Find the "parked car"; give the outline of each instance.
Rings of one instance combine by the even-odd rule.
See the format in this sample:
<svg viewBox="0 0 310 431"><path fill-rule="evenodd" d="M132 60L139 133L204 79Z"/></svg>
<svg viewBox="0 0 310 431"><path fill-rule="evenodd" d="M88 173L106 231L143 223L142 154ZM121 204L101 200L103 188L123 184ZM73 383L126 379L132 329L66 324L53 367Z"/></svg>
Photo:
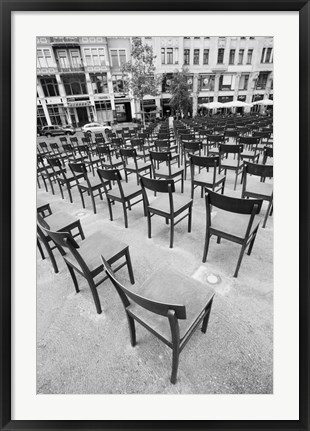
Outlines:
<svg viewBox="0 0 310 431"><path fill-rule="evenodd" d="M63 126L54 125L50 126L44 126L41 131L41 135L46 137L62 135L72 135L76 133L76 131L73 127L69 126Z"/></svg>
<svg viewBox="0 0 310 431"><path fill-rule="evenodd" d="M108 131L111 131L112 129L111 127L104 123L94 122L86 124L82 127L82 131L84 132L93 133L104 133Z"/></svg>

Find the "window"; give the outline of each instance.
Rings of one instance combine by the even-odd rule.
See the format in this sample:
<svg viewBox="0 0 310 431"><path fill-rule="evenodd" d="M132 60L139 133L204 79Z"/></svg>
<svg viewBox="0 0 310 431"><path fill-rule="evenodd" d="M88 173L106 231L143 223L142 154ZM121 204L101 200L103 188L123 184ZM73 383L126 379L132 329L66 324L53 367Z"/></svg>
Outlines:
<svg viewBox="0 0 310 431"><path fill-rule="evenodd" d="M47 105L48 112L50 119L51 123L54 125L66 125L66 117L64 109L65 108L61 105Z"/></svg>
<svg viewBox="0 0 310 431"><path fill-rule="evenodd" d="M200 90L205 91L203 90L214 91L215 75L200 75L199 80L199 86Z"/></svg>
<svg viewBox="0 0 310 431"><path fill-rule="evenodd" d="M222 91L226 91L233 90L235 85L235 75L230 74L228 75L221 75L219 81L219 90Z"/></svg>
<svg viewBox="0 0 310 431"><path fill-rule="evenodd" d="M114 93L123 93L124 91L124 85L123 76L121 75L112 75L112 77L113 89Z"/></svg>
<svg viewBox="0 0 310 431"><path fill-rule="evenodd" d="M107 78L107 74L105 73L101 74L90 74L91 81L92 85L93 92L96 94L104 93L108 93L108 87Z"/></svg>
<svg viewBox="0 0 310 431"><path fill-rule="evenodd" d="M249 74L242 74L239 81L239 90L247 90L249 78Z"/></svg>
<svg viewBox="0 0 310 431"><path fill-rule="evenodd" d="M184 49L184 63L185 65L189 65L190 61L190 50L188 49Z"/></svg>
<svg viewBox="0 0 310 431"><path fill-rule="evenodd" d="M242 64L243 63L244 49L240 49L239 51L238 60L238 64Z"/></svg>
<svg viewBox="0 0 310 431"><path fill-rule="evenodd" d="M47 125L47 121L45 116L43 107L41 106L37 106L37 125L38 127L42 127Z"/></svg>
<svg viewBox="0 0 310 431"><path fill-rule="evenodd" d="M193 89L193 76L189 76L188 75L187 80L188 89L192 91Z"/></svg>
<svg viewBox="0 0 310 431"><path fill-rule="evenodd" d="M66 94L68 95L89 94L87 93L85 77L84 75L77 75L75 76L63 76L62 79L65 89Z"/></svg>
<svg viewBox="0 0 310 431"><path fill-rule="evenodd" d="M38 68L55 67L51 54L51 53L49 49L37 49L37 66Z"/></svg>
<svg viewBox="0 0 310 431"><path fill-rule="evenodd" d="M184 39L190 39L190 37L184 37Z"/></svg>
<svg viewBox="0 0 310 431"><path fill-rule="evenodd" d="M235 60L235 49L231 49L230 51L229 60L229 64L234 64Z"/></svg>
<svg viewBox="0 0 310 431"><path fill-rule="evenodd" d="M179 60L179 52L177 47L176 49L175 47L174 52L175 56L174 54L175 59L174 63L177 64L178 64Z"/></svg>
<svg viewBox="0 0 310 431"><path fill-rule="evenodd" d="M209 62L209 49L204 49L203 54L203 64L208 64Z"/></svg>
<svg viewBox="0 0 310 431"><path fill-rule="evenodd" d="M165 48L162 48L161 51L161 63L164 64L165 64Z"/></svg>
<svg viewBox="0 0 310 431"><path fill-rule="evenodd" d="M217 63L219 64L223 64L224 56L224 49L220 48L219 50L218 48L218 56Z"/></svg>
<svg viewBox="0 0 310 431"><path fill-rule="evenodd" d="M167 48L167 64L173 64L173 48Z"/></svg>
<svg viewBox="0 0 310 431"><path fill-rule="evenodd" d="M272 63L272 48L263 48L262 53L261 59L261 63Z"/></svg>
<svg viewBox="0 0 310 431"><path fill-rule="evenodd" d="M252 62L253 49L248 49L247 54L247 64L251 64Z"/></svg>
<svg viewBox="0 0 310 431"><path fill-rule="evenodd" d="M268 48L267 51L266 56L265 63L269 63L271 62L271 58L272 48Z"/></svg>
<svg viewBox="0 0 310 431"><path fill-rule="evenodd" d="M173 74L171 73L165 74L162 82L162 92L165 93L169 93L170 91L171 84L173 79Z"/></svg>
<svg viewBox="0 0 310 431"><path fill-rule="evenodd" d="M106 63L105 58L105 52L103 48L84 48L84 54L87 67L88 66L105 66Z"/></svg>
<svg viewBox="0 0 310 431"><path fill-rule="evenodd" d="M70 51L72 66L73 69L80 69L82 67L82 63L80 54L79 50L70 50Z"/></svg>
<svg viewBox="0 0 310 431"><path fill-rule="evenodd" d="M104 111L110 110L112 109L111 104L111 102L109 101L95 101L95 106L97 111L100 110L106 110Z"/></svg>
<svg viewBox="0 0 310 431"><path fill-rule="evenodd" d="M200 50L198 49L194 49L194 62L193 60L194 65L199 65L199 56Z"/></svg>
<svg viewBox="0 0 310 431"><path fill-rule="evenodd" d="M261 72L259 75L259 76L256 83L256 89L259 90L264 90L266 87L268 77L269 73L270 72Z"/></svg>
<svg viewBox="0 0 310 431"><path fill-rule="evenodd" d="M264 61L265 54L266 50L266 48L263 48L262 53L261 59L261 63L265 62Z"/></svg>
<svg viewBox="0 0 310 431"><path fill-rule="evenodd" d="M125 49L112 49L110 50L111 62L111 66L114 67L119 67L125 63L126 63L126 53Z"/></svg>
<svg viewBox="0 0 310 431"><path fill-rule="evenodd" d="M194 37L194 39L196 39L200 40L200 37Z"/></svg>
<svg viewBox="0 0 310 431"><path fill-rule="evenodd" d="M255 37L251 37L248 39L253 40L255 39Z"/></svg>
<svg viewBox="0 0 310 431"><path fill-rule="evenodd" d="M244 40L246 39L246 37L242 37L239 39Z"/></svg>
<svg viewBox="0 0 310 431"><path fill-rule="evenodd" d="M41 78L40 80L41 84L44 94L45 97L48 97L59 96L59 90L56 78L54 77L50 78Z"/></svg>

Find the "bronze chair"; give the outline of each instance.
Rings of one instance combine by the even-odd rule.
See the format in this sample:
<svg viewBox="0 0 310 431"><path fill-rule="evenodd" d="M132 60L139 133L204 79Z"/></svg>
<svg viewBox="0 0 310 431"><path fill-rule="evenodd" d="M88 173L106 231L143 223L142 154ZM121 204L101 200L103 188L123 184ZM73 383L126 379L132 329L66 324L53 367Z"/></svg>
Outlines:
<svg viewBox="0 0 310 431"><path fill-rule="evenodd" d="M108 278L106 276L98 280L98 276L103 272L103 266L100 260L100 255L104 255L110 265L114 264L124 257L125 261L118 265L114 270L115 272L126 265L128 269L129 277L132 284L134 284L134 278L129 251L129 246L113 238L106 235L101 231L97 231L79 244L74 239L70 233L66 232L61 232L51 231L49 226L42 217L39 221L42 231L52 239L62 252L64 260L67 266L77 293L80 291L76 275L76 272L86 279L90 288L94 300L97 313L101 314L102 310L97 288L101 284Z"/></svg>
<svg viewBox="0 0 310 431"><path fill-rule="evenodd" d="M260 212L263 200L261 199L251 199L251 200L235 198L222 195L207 189L205 200L206 204L206 231L203 257L202 261L206 262L209 246L210 239L212 235L217 236L217 242L220 243L221 237L241 245L241 250L235 271L234 277L237 277L245 250L249 245L248 252L250 256L254 243L260 222L260 218L258 215ZM211 220L211 206L217 209L216 214Z"/></svg>
<svg viewBox="0 0 310 431"><path fill-rule="evenodd" d="M265 228L269 214L272 215L273 209L273 184L269 182L265 182L265 178L273 178L273 166L271 165L257 164L246 162L244 167L243 174L243 179L242 198L252 198L265 200L269 202L264 219L263 226L261 227Z"/></svg>
<svg viewBox="0 0 310 431"><path fill-rule="evenodd" d="M172 195L175 191L175 187L173 179L166 180L162 179L159 180L140 177L143 194L144 204L145 211L146 210L148 226L148 238L151 238L151 217L158 215L166 219L166 224L170 224L170 248L173 248L174 234L174 226L188 216L188 232L191 232L192 208L193 200L181 195ZM158 193L162 193L162 195L156 198L150 203L146 189ZM174 220L185 211L188 213L177 220Z"/></svg>
<svg viewBox="0 0 310 431"><path fill-rule="evenodd" d="M46 221L54 230L62 232L70 232L73 238L79 236L83 239L85 238L81 224L79 219L75 219L67 213L61 212L52 213L52 211L49 204L46 204L37 208L37 215L38 219L37 226L37 245L41 256L44 261L45 257L44 252L41 243L43 244L50 259L55 273L59 272L55 257L52 251L57 248L62 255L62 250L58 248L50 236L46 235L40 225L41 219L45 218ZM73 234L73 230L77 229L77 233Z"/></svg>
<svg viewBox="0 0 310 431"><path fill-rule="evenodd" d="M121 175L118 169L110 169L106 170L98 169L97 172L102 183L104 188L108 204L110 215L110 220L113 220L112 204L116 201L122 203L124 216L125 228L128 228L128 224L127 209L131 210L132 206L136 205L138 203L143 201L142 196L142 191L141 187L134 184L123 182L121 181L122 179ZM132 203L131 200L139 196L142 198ZM117 187L112 187L111 183L115 183L116 181Z"/></svg>
<svg viewBox="0 0 310 431"><path fill-rule="evenodd" d="M227 177L223 175L217 174L217 170L219 165L219 157L217 156L210 157L200 156L192 154L190 157L191 173L191 198L194 199L194 189L200 186L201 188L201 197L203 197L204 190L206 187L216 192L221 191L222 194L224 194L224 190L226 178ZM198 174L194 171L197 166L199 170Z"/></svg>
<svg viewBox="0 0 310 431"><path fill-rule="evenodd" d="M196 281L192 278L171 270L164 272L159 270L140 286L137 293L123 286L116 278L107 261L101 256L104 270L115 288L123 304L128 322L131 344L134 348L136 341L135 320L158 338L172 350L172 370L170 380L172 384L176 384L179 361L179 355L194 332L202 322L201 332L206 333L214 296L214 292L211 288Z"/></svg>

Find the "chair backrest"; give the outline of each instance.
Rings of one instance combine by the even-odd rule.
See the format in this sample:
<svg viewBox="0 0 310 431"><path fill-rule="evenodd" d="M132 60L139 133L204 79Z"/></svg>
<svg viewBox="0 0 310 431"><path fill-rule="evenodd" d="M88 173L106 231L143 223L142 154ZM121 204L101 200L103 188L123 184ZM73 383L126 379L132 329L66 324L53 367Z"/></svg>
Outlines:
<svg viewBox="0 0 310 431"><path fill-rule="evenodd" d="M69 167L77 181L78 182L79 182L78 179L82 177L80 176L83 175L83 176L89 186L89 181L86 168L85 163L69 163Z"/></svg>
<svg viewBox="0 0 310 431"><path fill-rule="evenodd" d="M273 148L271 147L265 146L264 149L264 156L265 158L269 157L273 158Z"/></svg>
<svg viewBox="0 0 310 431"><path fill-rule="evenodd" d="M78 141L77 137L70 137L70 141L73 146L75 144L78 145Z"/></svg>
<svg viewBox="0 0 310 431"><path fill-rule="evenodd" d="M218 208L223 210L240 214L259 214L263 201L262 199L244 199L227 196L214 192L207 188L206 198L206 202L207 206L211 205Z"/></svg>
<svg viewBox="0 0 310 431"><path fill-rule="evenodd" d="M271 131L267 132L259 131L254 131L253 134L254 137L266 138L269 139L271 135Z"/></svg>
<svg viewBox="0 0 310 431"><path fill-rule="evenodd" d="M58 154L60 152L59 147L60 146L56 143L51 143L49 144L51 149L52 149L54 153Z"/></svg>
<svg viewBox="0 0 310 431"><path fill-rule="evenodd" d="M144 144L144 140L140 138L131 138L130 143L132 147L136 147L141 148Z"/></svg>
<svg viewBox="0 0 310 431"><path fill-rule="evenodd" d="M172 155L170 151L150 151L149 153L150 157L151 165L152 163L153 172L156 171L156 163L166 162L168 166L169 175L171 175L171 167Z"/></svg>
<svg viewBox="0 0 310 431"><path fill-rule="evenodd" d="M121 181L122 179L120 171L117 169L105 169L107 170L101 169L97 169L97 172L102 184L103 184L106 195L108 195L109 192L111 188L111 182L116 182L118 186L120 192L121 198L124 198L124 194L122 185Z"/></svg>
<svg viewBox="0 0 310 431"><path fill-rule="evenodd" d="M190 156L191 165L200 167L204 168L208 168L213 167L215 168L219 166L219 156L200 156L192 154Z"/></svg>
<svg viewBox="0 0 310 431"><path fill-rule="evenodd" d="M207 138L207 142L210 143L214 143L225 142L225 138L224 134L220 135L222 134L215 135L211 134L213 135L208 135Z"/></svg>
<svg viewBox="0 0 310 431"><path fill-rule="evenodd" d="M229 153L236 154L241 154L243 150L243 145L239 144L219 144L219 152L223 154Z"/></svg>
<svg viewBox="0 0 310 431"><path fill-rule="evenodd" d="M253 146L257 146L259 143L260 139L259 137L255 137L251 136L252 137L239 137L237 142L240 144L248 145Z"/></svg>
<svg viewBox="0 0 310 431"><path fill-rule="evenodd" d="M101 256L104 271L116 289L121 299L125 309L130 305L131 301L137 304L141 307L149 311L162 316L168 317L170 311L174 311L176 319L186 319L186 308L184 305L165 303L161 302L159 297L157 302L153 299L149 299L140 295L123 286L115 277L114 273L111 268L107 261Z"/></svg>
<svg viewBox="0 0 310 431"><path fill-rule="evenodd" d="M140 180L143 192L145 189L149 189L151 191L162 193L171 193L175 192L175 185L173 180L164 180L160 179L160 180L148 178L146 177L140 176Z"/></svg>
<svg viewBox="0 0 310 431"><path fill-rule="evenodd" d="M62 144L66 144L67 142L67 138L65 137L60 137L59 139Z"/></svg>
<svg viewBox="0 0 310 431"><path fill-rule="evenodd" d="M72 144L63 144L63 148L66 153L70 153L70 154L74 153L74 148Z"/></svg>
<svg viewBox="0 0 310 431"><path fill-rule="evenodd" d="M186 153L192 152L193 153L199 152L199 154L200 154L202 147L202 142L198 141L193 141L191 142L185 142L183 143L183 147Z"/></svg>
<svg viewBox="0 0 310 431"><path fill-rule="evenodd" d="M255 163L245 162L244 167L244 174L248 174L261 177L264 178L272 178L273 176L273 165L257 164Z"/></svg>
<svg viewBox="0 0 310 431"><path fill-rule="evenodd" d="M38 145L39 145L41 149L47 150L48 148L47 144L45 143L47 142L39 142Z"/></svg>

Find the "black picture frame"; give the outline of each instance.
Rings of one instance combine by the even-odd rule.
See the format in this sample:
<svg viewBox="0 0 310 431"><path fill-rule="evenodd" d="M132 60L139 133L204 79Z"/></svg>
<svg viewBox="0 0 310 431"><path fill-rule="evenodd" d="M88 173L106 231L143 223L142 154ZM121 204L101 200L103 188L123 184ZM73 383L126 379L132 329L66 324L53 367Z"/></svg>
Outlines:
<svg viewBox="0 0 310 431"><path fill-rule="evenodd" d="M309 57L310 46L309 42L310 12L309 1L293 0L240 0L236 1L222 0L211 1L205 0L194 0L190 2L172 0L155 2L142 0L57 1L12 1L0 0L1 10L1 120L0 124L1 138L0 155L1 167L0 195L1 234L0 262L1 286L0 294L1 322L0 342L1 350L0 425L2 430L63 429L125 429L162 430L166 429L251 430L309 430L309 307L309 244L308 240L309 200L309 173L310 169L309 150ZM97 11L137 11L141 10L168 11L293 11L299 11L299 76L300 80L299 101L299 147L300 151L299 168L300 194L299 244L300 260L299 269L300 277L299 282L300 332L299 345L300 369L299 384L300 389L299 420L293 421L177 421L62 421L35 421L29 420L15 421L11 419L11 253L11 149L9 144L11 140L11 13L17 11L90 11ZM289 234L287 240L289 245Z"/></svg>

